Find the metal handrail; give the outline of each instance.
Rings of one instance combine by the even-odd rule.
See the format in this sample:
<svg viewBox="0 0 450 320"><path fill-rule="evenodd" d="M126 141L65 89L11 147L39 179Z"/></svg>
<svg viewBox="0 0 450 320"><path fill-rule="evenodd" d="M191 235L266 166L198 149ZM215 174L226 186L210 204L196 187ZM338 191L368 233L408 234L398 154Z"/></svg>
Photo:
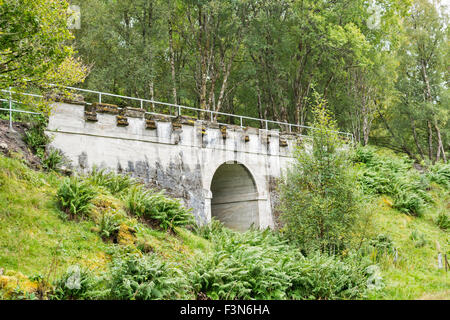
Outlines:
<svg viewBox="0 0 450 320"><path fill-rule="evenodd" d="M63 88L77 91L90 93L98 95L98 102L102 104L102 96L112 97L134 101L138 101L140 104L140 108L143 109L145 103L149 103L153 105L159 105L173 107L177 108L178 112L178 116L182 116L182 109L206 113L210 113L210 120L214 121L214 115L221 115L239 119L240 126L244 128L244 119L262 122L265 124L265 130L269 130L269 124L274 124L280 126L284 126L289 128L289 132L292 132L292 128L298 128L316 130L318 128L285 122L263 119L246 116L232 114L211 110L206 110L198 108L175 104L163 102L147 99L127 96L115 94L68 86L64 86L53 84L49 84L49 86ZM8 91L4 89L0 91L9 93L11 95L12 93L41 98L44 96L41 95L11 91L11 87ZM331 131L339 134L344 135L354 141L353 133L338 131ZM164 115L160 113L150 112L146 111L147 114ZM168 115L172 118L177 116ZM91 102L86 104L91 105Z"/></svg>

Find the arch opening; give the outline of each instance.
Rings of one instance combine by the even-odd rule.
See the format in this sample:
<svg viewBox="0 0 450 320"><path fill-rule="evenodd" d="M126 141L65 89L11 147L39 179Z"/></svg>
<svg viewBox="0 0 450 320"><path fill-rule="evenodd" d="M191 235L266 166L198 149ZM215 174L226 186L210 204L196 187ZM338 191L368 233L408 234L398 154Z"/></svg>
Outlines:
<svg viewBox="0 0 450 320"><path fill-rule="evenodd" d="M211 200L211 215L223 223L227 227L239 231L243 231L247 230L253 225L259 228L258 197L258 193L255 182L251 174L245 166L239 163L227 164L220 165L214 174L211 184L212 199Z"/></svg>

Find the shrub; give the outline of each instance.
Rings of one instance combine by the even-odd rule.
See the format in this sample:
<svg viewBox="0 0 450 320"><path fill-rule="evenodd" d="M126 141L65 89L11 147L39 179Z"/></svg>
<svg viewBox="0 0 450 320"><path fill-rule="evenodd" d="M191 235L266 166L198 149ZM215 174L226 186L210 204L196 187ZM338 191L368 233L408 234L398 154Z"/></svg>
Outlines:
<svg viewBox="0 0 450 320"><path fill-rule="evenodd" d="M211 220L209 223L202 225L196 225L194 226L194 230L195 234L208 240L212 239L214 236L218 236L219 234L226 233L228 229L226 229L222 223L214 217L213 216Z"/></svg>
<svg viewBox="0 0 450 320"><path fill-rule="evenodd" d="M47 125L47 120L43 117L38 117L36 121L33 122L30 129L25 132L24 141L33 151L42 156L44 154L45 146L50 142L50 138L45 134L45 129Z"/></svg>
<svg viewBox="0 0 450 320"><path fill-rule="evenodd" d="M163 230L174 230L176 227L190 225L194 223L194 219L190 209L184 208L178 200L169 198L164 195L163 191L156 193L146 190L140 186L136 186L131 188L125 201L127 209L130 213L145 219L152 219L157 221Z"/></svg>
<svg viewBox="0 0 450 320"><path fill-rule="evenodd" d="M374 263L379 262L382 257L392 255L395 253L395 249L394 244L389 235L383 234L378 234L377 236L365 242L361 247L360 251L363 255L371 258Z"/></svg>
<svg viewBox="0 0 450 320"><path fill-rule="evenodd" d="M395 195L394 198L393 208L394 208L406 214L410 214L416 216L421 216L423 212L424 202L422 198L418 194L411 192L405 191L401 191Z"/></svg>
<svg viewBox="0 0 450 320"><path fill-rule="evenodd" d="M439 162L429 168L428 176L430 180L431 181L435 182L443 186L448 189L449 187L450 189L450 164L446 164L442 163Z"/></svg>
<svg viewBox="0 0 450 320"><path fill-rule="evenodd" d="M450 219L448 215L448 214L441 212L437 217L435 220L436 225L443 230L446 230L450 228Z"/></svg>
<svg viewBox="0 0 450 320"><path fill-rule="evenodd" d="M62 277L56 281L53 293L50 296L51 299L58 300L71 300L94 299L96 298L96 294L94 290L97 285L97 281L91 272L83 268L81 268L77 265L69 267Z"/></svg>
<svg viewBox="0 0 450 320"><path fill-rule="evenodd" d="M93 185L102 186L106 188L113 194L118 194L127 189L137 184L137 181L128 175L116 174L114 172L108 171L105 169L99 169L94 167L92 171L86 180L93 184Z"/></svg>
<svg viewBox="0 0 450 320"><path fill-rule="evenodd" d="M285 179L280 185L280 216L287 236L293 240L297 241L303 250L310 251L320 250L332 253L342 251L349 245L357 221L363 214L360 206L361 198L351 166L345 149L335 132L336 126L322 103L314 110L315 120L313 126L318 129L312 132L312 150L306 145L296 151L296 161L293 167L288 171Z"/></svg>
<svg viewBox="0 0 450 320"><path fill-rule="evenodd" d="M117 241L117 236L119 231L122 218L117 214L103 213L99 224L99 233L103 240L111 239L114 241L115 238Z"/></svg>
<svg viewBox="0 0 450 320"><path fill-rule="evenodd" d="M177 299L184 298L187 291L185 278L181 272L169 264L161 260L154 254L147 255L142 257L136 254L128 254L126 256L114 259L111 268L111 277L108 284L111 299L128 300L144 300Z"/></svg>
<svg viewBox="0 0 450 320"><path fill-rule="evenodd" d="M432 202L432 198L427 192L430 188L430 177L413 170L411 161L405 157L390 157L377 155L371 147L358 147L352 157L353 162L360 163L358 178L359 183L366 194L384 194L392 197L394 202L393 207L406 214L420 216L428 204Z"/></svg>
<svg viewBox="0 0 450 320"><path fill-rule="evenodd" d="M52 170L57 170L63 161L63 159L62 155L59 150L53 149L42 159L43 167L44 169L49 171Z"/></svg>
<svg viewBox="0 0 450 320"><path fill-rule="evenodd" d="M413 242L416 248L417 247L422 247L428 244L429 242L425 237L425 235L417 230L413 230L411 233L410 238Z"/></svg>
<svg viewBox="0 0 450 320"><path fill-rule="evenodd" d="M305 257L299 252L297 248L269 230L263 231L251 230L241 234L227 230L209 233L215 246L215 251L201 258L189 273L189 278L196 293L200 296L206 295L213 299L337 299L361 297L365 295L369 274L365 272L367 265L353 256L342 259L322 254L317 252Z"/></svg>
<svg viewBox="0 0 450 320"><path fill-rule="evenodd" d="M91 201L95 197L95 192L88 183L81 181L78 177L74 176L76 177L65 178L58 188L57 193L57 201L60 208L67 214L72 218L77 217L82 217L88 213L92 206Z"/></svg>

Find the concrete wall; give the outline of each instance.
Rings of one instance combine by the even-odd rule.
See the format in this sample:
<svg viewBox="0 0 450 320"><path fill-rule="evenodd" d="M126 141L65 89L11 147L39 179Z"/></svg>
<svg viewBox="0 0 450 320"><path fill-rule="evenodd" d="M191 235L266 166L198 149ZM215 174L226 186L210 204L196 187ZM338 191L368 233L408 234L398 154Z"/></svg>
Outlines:
<svg viewBox="0 0 450 320"><path fill-rule="evenodd" d="M80 171L89 171L95 166L107 168L143 179L146 183L166 189L172 196L180 198L191 208L199 223L208 222L211 218L211 203L215 214L237 229L245 229L252 223L262 228L273 227L270 185L292 161L291 155L294 147L298 141L298 137L290 134L282 135L277 131L269 131L253 128L245 129L230 125L223 127L218 124L181 117L175 119L159 116L152 116L133 109L122 109L108 105L86 106L82 104L56 103L50 117L47 133L53 137L52 147L62 150L72 162L74 168ZM220 167L226 163L230 167ZM242 197L247 197L244 202Z"/></svg>

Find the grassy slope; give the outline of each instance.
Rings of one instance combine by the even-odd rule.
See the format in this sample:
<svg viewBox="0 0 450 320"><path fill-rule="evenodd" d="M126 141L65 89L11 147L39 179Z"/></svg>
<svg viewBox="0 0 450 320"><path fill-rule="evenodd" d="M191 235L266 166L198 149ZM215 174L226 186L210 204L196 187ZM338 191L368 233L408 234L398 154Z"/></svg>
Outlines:
<svg viewBox="0 0 450 320"><path fill-rule="evenodd" d="M450 200L450 193L436 189L431 192L436 204L427 210L423 217L417 218L408 216L389 207L389 199L380 196L379 206L374 219L376 228L379 233L389 234L399 252L399 259L397 263L392 262L394 258L384 259L381 264L383 275L387 286L384 290L373 295L372 298L381 299L450 299L450 278L449 273L437 268L437 257L438 253L436 243L438 241L442 254L450 255L450 241L449 232L441 230L433 221L438 214L449 210ZM424 246L416 247L415 243L410 237L414 229L425 236L426 242Z"/></svg>
<svg viewBox="0 0 450 320"><path fill-rule="evenodd" d="M55 174L46 174L30 170L18 160L11 159L0 156L0 269L18 271L28 276L32 276L37 274L46 275L49 271L55 277L65 271L69 265L76 264L84 265L94 270L101 271L106 267L110 257L108 253L115 245L103 242L98 234L92 228L96 225L91 221L64 221L60 216L54 196L61 177ZM141 225L138 229L138 237L146 240L154 251L175 262L182 262L186 265L199 253L209 250L209 242L185 230L181 230L177 236L150 229ZM52 262L57 264L57 268L52 267Z"/></svg>
<svg viewBox="0 0 450 320"><path fill-rule="evenodd" d="M56 275L66 270L69 265L78 263L100 271L106 267L109 260L109 250L115 245L104 243L96 232L91 230L95 224L89 221L75 222L61 219L54 198L57 186L61 178L55 174L46 174L32 171L19 161L0 156L0 268L22 272L27 275L44 274L54 269ZM427 298L450 299L450 289L449 276L445 271L437 269L437 254L435 242L439 242L442 252L450 253L449 232L442 231L434 224L433 219L440 211L449 210L450 194L435 190L433 194L437 204L428 210L423 218L411 218L389 207L388 200L380 197L379 209L374 217L378 233L390 234L399 251L400 261L394 264L391 258L382 261L382 268L386 286L385 290L372 294L371 299L410 299ZM211 243L183 229L175 236L148 228L142 225L138 229L138 237L147 241L154 251L168 259L186 267L199 255L211 250ZM414 229L424 233L428 242L425 246L416 248L409 236ZM52 262L58 262L58 268L51 268Z"/></svg>

